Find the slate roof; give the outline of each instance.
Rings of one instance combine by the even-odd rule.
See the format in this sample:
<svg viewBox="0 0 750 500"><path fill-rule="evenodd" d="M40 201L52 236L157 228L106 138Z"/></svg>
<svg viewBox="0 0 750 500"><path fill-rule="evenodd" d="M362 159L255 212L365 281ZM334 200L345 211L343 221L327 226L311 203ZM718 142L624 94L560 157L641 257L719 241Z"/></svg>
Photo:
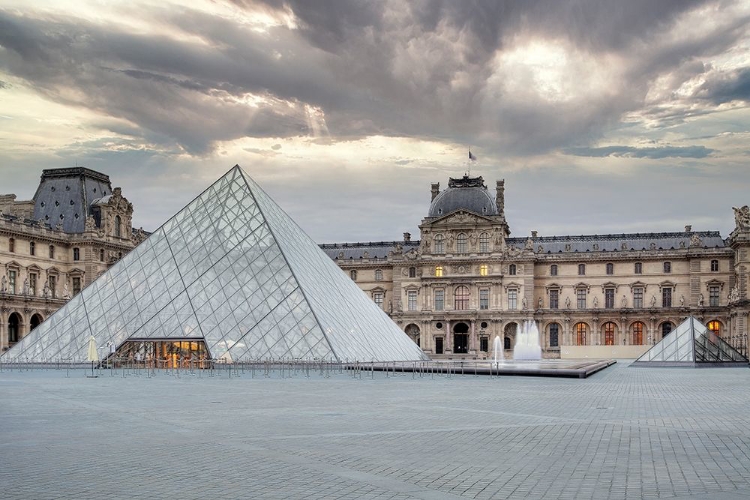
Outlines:
<svg viewBox="0 0 750 500"><path fill-rule="evenodd" d="M533 237L535 253L539 253L537 247L542 246L541 254L574 253L605 251L623 251L664 250L688 248L693 234L702 239L701 248L726 248L728 245L718 231L699 231L694 232L648 233L631 233L599 235ZM419 247L420 240L413 240L408 242L400 241L321 244L320 246L330 258L335 259L343 252L343 260L355 260L364 259L364 253L368 252L369 258L385 259L390 251L400 244L405 252ZM520 249L524 248L527 238L506 238L507 245Z"/></svg>
<svg viewBox="0 0 750 500"><path fill-rule="evenodd" d="M43 219L53 228L62 221L63 231L69 233L84 233L86 217L90 214L90 204L95 200L111 194L112 190L109 176L83 167L72 168L43 170L40 183L35 195L34 220Z"/></svg>

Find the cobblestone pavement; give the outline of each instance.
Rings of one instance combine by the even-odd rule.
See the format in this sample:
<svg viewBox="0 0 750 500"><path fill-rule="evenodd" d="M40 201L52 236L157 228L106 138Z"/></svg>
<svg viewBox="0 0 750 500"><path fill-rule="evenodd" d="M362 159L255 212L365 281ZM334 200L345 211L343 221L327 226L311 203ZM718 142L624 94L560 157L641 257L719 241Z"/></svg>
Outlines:
<svg viewBox="0 0 750 500"><path fill-rule="evenodd" d="M440 376L416 378L364 372L361 379L347 374L286 378L245 374L239 377L158 374L151 378L104 371L99 378L86 378L84 371L0 371L0 498L38 499L53 498L334 498L401 499L506 498L571 499L675 498L750 499L750 369L683 369L629 368L624 361L585 380L519 377Z"/></svg>

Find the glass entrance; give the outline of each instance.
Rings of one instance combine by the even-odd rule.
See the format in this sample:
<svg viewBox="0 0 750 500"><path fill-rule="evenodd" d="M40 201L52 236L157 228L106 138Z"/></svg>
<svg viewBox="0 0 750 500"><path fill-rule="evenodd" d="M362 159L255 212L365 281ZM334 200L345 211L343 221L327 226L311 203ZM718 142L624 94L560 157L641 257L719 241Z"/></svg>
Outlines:
<svg viewBox="0 0 750 500"><path fill-rule="evenodd" d="M209 367L210 356L203 340L189 339L191 340L131 340L124 343L119 347L110 361L117 363L122 362L148 363L158 368L168 368Z"/></svg>

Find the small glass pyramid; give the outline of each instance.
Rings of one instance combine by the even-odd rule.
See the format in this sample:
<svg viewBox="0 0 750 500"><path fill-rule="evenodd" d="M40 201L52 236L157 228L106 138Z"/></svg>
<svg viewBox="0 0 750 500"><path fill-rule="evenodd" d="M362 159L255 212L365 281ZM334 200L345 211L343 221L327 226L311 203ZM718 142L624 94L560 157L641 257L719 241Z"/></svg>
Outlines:
<svg viewBox="0 0 750 500"><path fill-rule="evenodd" d="M112 343L118 347L128 340L203 339L212 358L228 361L315 359L346 361L399 361L428 359L418 346L388 318L240 167L233 168L128 254L1 357L2 362L16 361L35 362L67 361L85 362L90 335L100 347Z"/></svg>
<svg viewBox="0 0 750 500"><path fill-rule="evenodd" d="M712 364L725 365L738 364L742 366L748 366L748 360L731 346L691 315L665 338L655 345L634 362L631 366L670 366Z"/></svg>

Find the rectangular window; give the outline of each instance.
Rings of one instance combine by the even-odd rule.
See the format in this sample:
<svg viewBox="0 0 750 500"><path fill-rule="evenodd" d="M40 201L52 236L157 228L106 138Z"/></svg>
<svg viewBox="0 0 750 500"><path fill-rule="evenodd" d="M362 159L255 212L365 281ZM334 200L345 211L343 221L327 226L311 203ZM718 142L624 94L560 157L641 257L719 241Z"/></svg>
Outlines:
<svg viewBox="0 0 750 500"><path fill-rule="evenodd" d="M615 296L615 289L611 288L607 288L606 290L605 288L605 308L610 309L614 308Z"/></svg>
<svg viewBox="0 0 750 500"><path fill-rule="evenodd" d="M641 287L637 287L633 289L633 307L636 308L643 308L643 303L644 289Z"/></svg>
<svg viewBox="0 0 750 500"><path fill-rule="evenodd" d="M634 273L637 274L642 274L642 263L638 262L634 264Z"/></svg>
<svg viewBox="0 0 750 500"><path fill-rule="evenodd" d="M34 243L33 241L29 243L29 252L31 256L35 256L35 241Z"/></svg>
<svg viewBox="0 0 750 500"><path fill-rule="evenodd" d="M559 290L554 289L556 290L550 290L549 293L549 308L552 309L558 309L559 307Z"/></svg>
<svg viewBox="0 0 750 500"><path fill-rule="evenodd" d="M76 247L74 248L73 249L73 260L75 261L79 261L80 259L80 249Z"/></svg>
<svg viewBox="0 0 750 500"><path fill-rule="evenodd" d="M717 260L712 260L710 266L710 270L713 272L718 272L719 270L719 261Z"/></svg>
<svg viewBox="0 0 750 500"><path fill-rule="evenodd" d="M606 266L606 274L609 275L613 275L614 273L614 265L611 263L607 263Z"/></svg>
<svg viewBox="0 0 750 500"><path fill-rule="evenodd" d="M488 337L480 337L480 351L483 352L488 352L488 346L489 342L488 341Z"/></svg>
<svg viewBox="0 0 750 500"><path fill-rule="evenodd" d="M416 276L416 267L410 267L409 270L409 277L411 278L415 278Z"/></svg>
<svg viewBox="0 0 750 500"><path fill-rule="evenodd" d="M102 262L104 262L105 258L105 253L104 249L100 249L99 254L99 260Z"/></svg>
<svg viewBox="0 0 750 500"><path fill-rule="evenodd" d="M73 295L77 295L81 290L81 278L79 277L73 277L72 280Z"/></svg>
<svg viewBox="0 0 750 500"><path fill-rule="evenodd" d="M375 292L373 295L373 299L377 306L381 309L383 308L384 296L385 295L381 292Z"/></svg>
<svg viewBox="0 0 750 500"><path fill-rule="evenodd" d="M482 233L480 237L480 241L479 250L482 253L488 253L489 251L489 235L486 233Z"/></svg>
<svg viewBox="0 0 750 500"><path fill-rule="evenodd" d="M50 296L52 298L56 298L56 276L49 276L49 280Z"/></svg>
<svg viewBox="0 0 750 500"><path fill-rule="evenodd" d="M29 295L35 296L36 294L37 282L37 274L33 273L29 273Z"/></svg>
<svg viewBox="0 0 750 500"><path fill-rule="evenodd" d="M440 311L444 310L444 290L442 289L436 289L434 293L434 308L436 311Z"/></svg>
<svg viewBox="0 0 750 500"><path fill-rule="evenodd" d="M508 292L508 309L511 310L515 310L517 307L517 297L518 291L515 289L509 289Z"/></svg>
<svg viewBox="0 0 750 500"><path fill-rule="evenodd" d="M407 292L408 302L408 310L411 311L416 311L417 309L417 291L415 290L411 290Z"/></svg>
<svg viewBox="0 0 750 500"><path fill-rule="evenodd" d="M438 277L442 277L443 275L443 266L436 266L435 271L435 276Z"/></svg>
<svg viewBox="0 0 750 500"><path fill-rule="evenodd" d="M713 307L718 307L719 305L719 287L717 286L711 286L709 289L709 305Z"/></svg>
<svg viewBox="0 0 750 500"><path fill-rule="evenodd" d="M671 273L671 262L664 262L663 265L663 269L664 273Z"/></svg>
<svg viewBox="0 0 750 500"><path fill-rule="evenodd" d="M8 282L9 288L8 286L9 293L14 294L16 294L16 277L17 275L15 270L9 270L8 273L8 278L9 284Z"/></svg>
<svg viewBox="0 0 750 500"><path fill-rule="evenodd" d="M483 276L487 276L488 274L488 266L487 264L484 264L480 265L480 275Z"/></svg>
<svg viewBox="0 0 750 500"><path fill-rule="evenodd" d="M487 310L489 307L489 290L487 289L481 289L480 292L480 309L483 310Z"/></svg>
<svg viewBox="0 0 750 500"><path fill-rule="evenodd" d="M586 274L585 269L585 264L579 264L578 267L578 275L584 275Z"/></svg>
<svg viewBox="0 0 750 500"><path fill-rule="evenodd" d="M55 247L52 245L50 245L49 248L49 257L50 259L54 259L55 255Z"/></svg>
<svg viewBox="0 0 750 500"><path fill-rule="evenodd" d="M662 307L672 307L672 289L670 288L664 288L662 291Z"/></svg>
<svg viewBox="0 0 750 500"><path fill-rule="evenodd" d="M444 244L442 235L436 235L434 242L434 253L437 254L443 254L444 252Z"/></svg>
<svg viewBox="0 0 750 500"><path fill-rule="evenodd" d="M549 328L550 334L549 341L550 339L550 347L559 347L559 325L556 323L552 323Z"/></svg>
<svg viewBox="0 0 750 500"><path fill-rule="evenodd" d="M557 276L558 274L558 266L556 265L551 265L550 268L550 275L553 276Z"/></svg>
<svg viewBox="0 0 750 500"><path fill-rule="evenodd" d="M576 289L577 303L577 308L580 309L586 309L586 298L587 290L585 289L578 289L577 291Z"/></svg>

